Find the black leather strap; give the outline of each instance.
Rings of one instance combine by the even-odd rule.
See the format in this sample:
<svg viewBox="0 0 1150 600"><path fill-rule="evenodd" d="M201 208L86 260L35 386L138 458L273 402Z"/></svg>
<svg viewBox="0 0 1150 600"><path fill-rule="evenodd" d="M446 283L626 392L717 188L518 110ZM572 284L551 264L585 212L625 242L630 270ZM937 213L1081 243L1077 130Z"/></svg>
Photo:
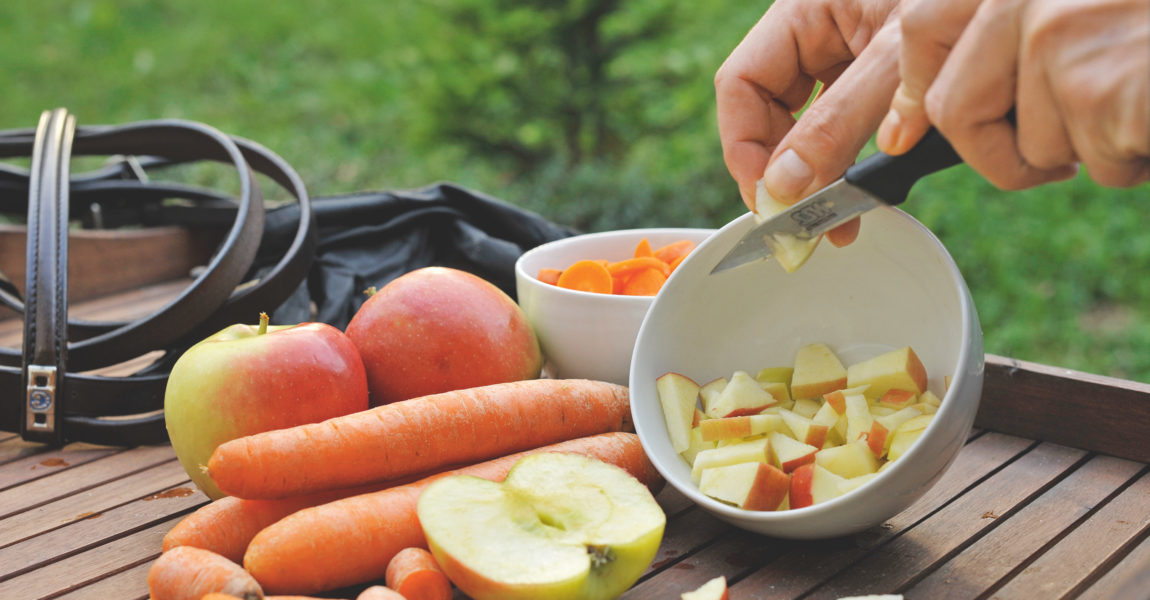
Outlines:
<svg viewBox="0 0 1150 600"><path fill-rule="evenodd" d="M179 353L191 344L232 323L250 320L261 311L271 312L289 296L305 278L314 256L316 234L309 197L300 177L278 156L252 141L227 136L204 124L172 120L151 121L119 126L80 127L71 135L75 120L62 109L45 113L38 129L0 132L0 157L34 156L31 171L9 166L0 169L0 211L11 212L14 196L22 193L27 201L29 240L27 300L22 301L10 286L0 286L0 303L26 313L25 347L18 351L0 347L0 430L19 430L25 438L57 444L75 440L106 444L132 445L162 441L166 436L161 410L167 374ZM66 285L68 205L78 200L111 202L150 217L232 224L209 264L183 293L153 314L132 322L67 321ZM262 173L287 190L300 203L295 237L257 280L248 282L261 246L264 212L262 192L253 171ZM233 166L239 181L239 198L184 185L142 180L140 169L208 159ZM125 169L107 168L69 178L71 155L143 155L141 160L127 160L135 180L119 179ZM161 349L165 353L151 365L127 377L108 377L79 373L116 364ZM50 370L35 367L52 358L56 379L49 380ZM39 410L50 391L54 412ZM168 207L171 198L192 202L192 206Z"/></svg>

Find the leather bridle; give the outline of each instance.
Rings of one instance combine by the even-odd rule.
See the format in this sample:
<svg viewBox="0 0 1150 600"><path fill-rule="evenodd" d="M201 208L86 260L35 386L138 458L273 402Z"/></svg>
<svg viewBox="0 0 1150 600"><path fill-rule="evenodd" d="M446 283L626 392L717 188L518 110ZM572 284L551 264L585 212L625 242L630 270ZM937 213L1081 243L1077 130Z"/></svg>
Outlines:
<svg viewBox="0 0 1150 600"><path fill-rule="evenodd" d="M27 215L26 297L21 299L12 285L0 285L0 303L24 315L24 341L22 349L0 348L0 431L18 431L25 440L58 444L79 440L98 444L129 445L164 442L163 393L170 368L184 348L232 323L252 321L259 312L271 312L293 293L307 275L315 254L316 234L310 200L300 177L285 161L257 143L224 134L205 124L179 120L156 120L116 126L76 126L74 117L62 108L44 112L36 129L0 131L0 158L31 157L31 168L0 167L0 213ZM119 322L70 320L67 315L67 253L70 216L82 208L101 201L127 207L126 215L147 216L147 224L184 224L190 219L232 223L210 261L185 290L157 311L138 320ZM298 203L298 226L287 250L255 281L247 281L261 250L265 213L263 195L255 173L261 173L287 191ZM240 181L238 197L194 186L121 177L127 165L134 171L203 160L229 165ZM121 378L85 373L117 364L161 349L163 356L137 372ZM71 176L71 156L140 156L97 171ZM143 219L120 216L120 220L137 226ZM182 199L184 206L172 206L172 199Z"/></svg>

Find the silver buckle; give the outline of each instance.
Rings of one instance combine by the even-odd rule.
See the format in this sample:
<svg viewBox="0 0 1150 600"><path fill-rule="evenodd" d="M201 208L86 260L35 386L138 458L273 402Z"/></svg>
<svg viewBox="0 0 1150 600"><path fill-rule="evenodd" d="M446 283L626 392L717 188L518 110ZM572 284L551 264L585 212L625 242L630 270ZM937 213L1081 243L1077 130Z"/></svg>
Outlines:
<svg viewBox="0 0 1150 600"><path fill-rule="evenodd" d="M56 375L57 371L55 366L28 365L28 381L26 399L26 430L47 433L54 433L56 428Z"/></svg>

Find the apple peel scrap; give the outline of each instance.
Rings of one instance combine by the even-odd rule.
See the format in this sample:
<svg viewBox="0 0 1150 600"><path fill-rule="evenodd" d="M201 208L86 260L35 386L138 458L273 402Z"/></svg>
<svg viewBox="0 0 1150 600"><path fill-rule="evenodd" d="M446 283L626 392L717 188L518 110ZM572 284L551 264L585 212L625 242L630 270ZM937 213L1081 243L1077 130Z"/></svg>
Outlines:
<svg viewBox="0 0 1150 600"><path fill-rule="evenodd" d="M682 373L668 372L656 379L656 389L673 449L691 466L692 480L705 495L746 510L787 510L822 503L864 486L908 452L934 418L942 402L930 389L925 367L909 345L845 367L829 345L811 342L798 349L792 366L763 368L755 377L744 371L734 371L729 378L719 377L700 385Z"/></svg>
<svg viewBox="0 0 1150 600"><path fill-rule="evenodd" d="M470 597L476 600L530 598L593 600L615 598L633 585L652 562L662 539L667 518L647 488L624 470L595 459L572 454L546 453L525 457L514 466L502 483L469 476L451 476L438 480L423 491L418 502L418 515L432 554L452 582Z"/></svg>

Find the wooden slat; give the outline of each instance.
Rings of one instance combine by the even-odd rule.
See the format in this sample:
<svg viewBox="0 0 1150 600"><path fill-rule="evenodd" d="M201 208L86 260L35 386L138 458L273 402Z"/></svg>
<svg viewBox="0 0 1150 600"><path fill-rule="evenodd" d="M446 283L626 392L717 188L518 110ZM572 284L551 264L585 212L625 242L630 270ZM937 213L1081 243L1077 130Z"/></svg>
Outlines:
<svg viewBox="0 0 1150 600"><path fill-rule="evenodd" d="M50 564L70 555L104 544L162 521L170 522L171 517L181 516L208 502L207 497L197 491L189 480L150 496L124 504L101 513L98 517L79 520L62 527L0 549L0 582L35 568Z"/></svg>
<svg viewBox="0 0 1150 600"><path fill-rule="evenodd" d="M43 444L23 441L19 436L13 436L3 441L0 441L0 465L32 455L48 451L51 448Z"/></svg>
<svg viewBox="0 0 1150 600"><path fill-rule="evenodd" d="M87 518L97 518L103 513L122 504L157 493L165 489L178 485L187 480L187 474L175 460L168 462L46 504L24 512L0 522L0 547L42 534L72 522Z"/></svg>
<svg viewBox="0 0 1150 600"><path fill-rule="evenodd" d="M1122 548L1134 542L1141 536L1145 536L1150 528L1150 511L1146 505L1150 495L1150 474L1144 473L1136 482L1093 514L1083 523L996 592L997 596L1005 598L1015 597L1056 598L1072 591L1086 582L1094 571L1105 568L1109 562L1121 557ZM1150 586L1145 591L1150 594Z"/></svg>
<svg viewBox="0 0 1150 600"><path fill-rule="evenodd" d="M38 599L68 591L104 578L108 575L152 561L158 556L162 538L178 518L174 518L138 532L84 552L75 555L0 583L0 598ZM147 595L145 579L124 581L129 586L106 598L135 598Z"/></svg>
<svg viewBox="0 0 1150 600"><path fill-rule="evenodd" d="M883 543L899 535L1017 457L1031 446L1031 441L995 433L987 433L969 442L958 455L954 463L939 480L922 498L878 528L847 539L793 543L783 557L765 565L744 579L732 584L732 593L738 597L761 597L761 590L770 590L780 598L798 597L870 553Z"/></svg>
<svg viewBox="0 0 1150 600"><path fill-rule="evenodd" d="M5 518L31 508L128 475L174 459L175 455L171 447L166 446L146 446L115 454L102 459L32 481L24 485L0 492L0 518Z"/></svg>
<svg viewBox="0 0 1150 600"><path fill-rule="evenodd" d="M1150 426L1150 384L1095 375L987 354L983 393L975 426L1027 438L1090 450L1143 463L1150 463L1150 447L1145 432Z"/></svg>
<svg viewBox="0 0 1150 600"><path fill-rule="evenodd" d="M1136 475L1142 468L1141 464L1111 457L1100 456L1091 460L1013 516L996 526L993 530L903 593L911 597L939 599L950 598L959 599L979 597L1049 544ZM1058 572L1045 573L1053 580L1066 580L1089 573L1081 559L1060 563ZM1051 588L1044 588L1038 595L1042 597L1061 597Z"/></svg>
<svg viewBox="0 0 1150 600"><path fill-rule="evenodd" d="M0 490L67 470L116 453L122 449L82 444L74 444L62 448L50 450L0 465ZM5 512L1 507L0 512Z"/></svg>
<svg viewBox="0 0 1150 600"><path fill-rule="evenodd" d="M785 550L785 546L770 538L735 528L730 528L713 543L708 545L701 551L689 555L664 570L659 576L641 581L625 593L621 598L638 600L650 598L678 598L681 593L697 588L707 581L720 575L725 575L730 580L741 576L759 564L771 560ZM744 598L741 593L732 597Z"/></svg>
<svg viewBox="0 0 1150 600"><path fill-rule="evenodd" d="M1077 600L1114 600L1119 599L1144 600L1150 596L1150 536L1143 538L1139 544L1119 563L1104 574L1079 596Z"/></svg>
<svg viewBox="0 0 1150 600"><path fill-rule="evenodd" d="M1086 455L1084 451L1051 444L1042 444L879 549L868 553L848 570L831 579L816 590L811 598L828 598L875 593L892 593L913 581L998 523L997 519L1009 516L1061 478Z"/></svg>
<svg viewBox="0 0 1150 600"><path fill-rule="evenodd" d="M719 520L700 508L693 508L672 518L668 523L660 548L640 581L647 579L674 565L695 550L712 543L721 537L729 535L734 531L733 527Z"/></svg>
<svg viewBox="0 0 1150 600"><path fill-rule="evenodd" d="M147 600L148 596L146 585L147 575L154 561L148 561L132 567L115 573L78 588L59 596L54 596L52 600Z"/></svg>

